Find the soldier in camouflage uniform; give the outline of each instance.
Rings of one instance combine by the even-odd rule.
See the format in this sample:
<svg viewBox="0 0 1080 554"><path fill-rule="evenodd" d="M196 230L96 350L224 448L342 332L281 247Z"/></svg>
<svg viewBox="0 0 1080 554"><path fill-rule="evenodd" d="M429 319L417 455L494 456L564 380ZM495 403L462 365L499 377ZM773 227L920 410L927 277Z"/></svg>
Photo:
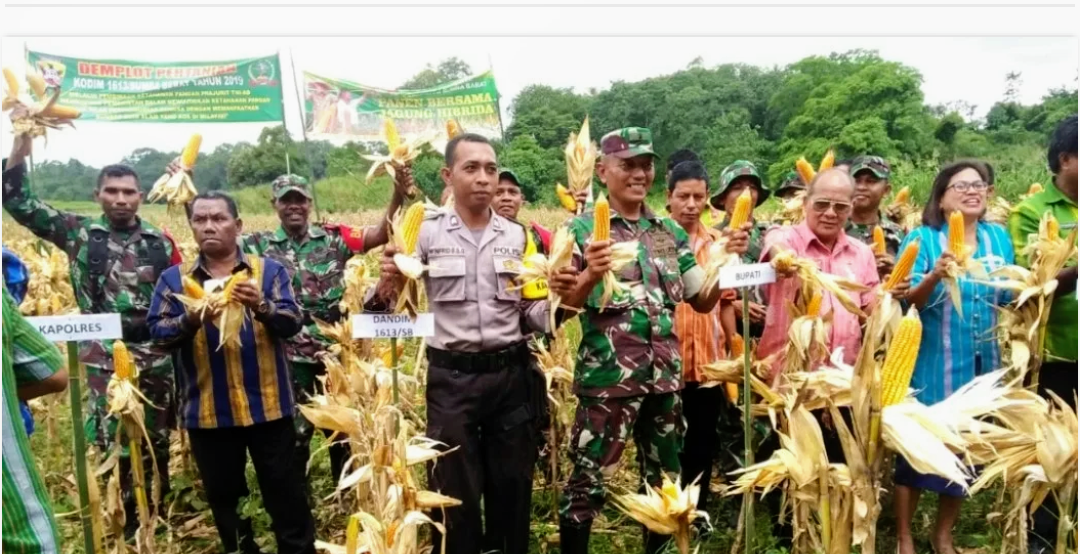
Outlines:
<svg viewBox="0 0 1080 554"><path fill-rule="evenodd" d="M890 167L883 158L876 156L860 156L851 161L850 174L856 183L852 212L845 229L847 235L872 246L874 227L880 226L885 234L886 253L875 253L879 276L884 277L892 271L899 246L905 235L903 228L883 215L880 210L882 200L890 190Z"/></svg>
<svg viewBox="0 0 1080 554"><path fill-rule="evenodd" d="M29 155L31 139L17 135L12 155L3 170L3 208L18 222L40 237L51 242L66 253L72 266L70 276L80 311L85 314L119 313L121 318L123 336L139 372L139 388L146 397L145 418L162 484L161 491L153 491L154 496L162 500L169 489L169 432L175 425L174 378L172 365L168 355L152 346L146 319L155 284L163 270L181 262L179 250L169 235L137 216L142 197L138 175L129 166L108 165L100 171L93 197L101 205L103 213L95 218L57 210L36 197L25 185L25 157ZM119 420L107 414L106 386L112 374L112 341L90 341L80 344L79 358L86 367L90 412L84 423L87 437L105 452L113 449ZM138 527L130 481L130 466L126 447L122 446L122 487L127 520L126 534L130 537ZM149 471L150 455L147 451L143 461Z"/></svg>
<svg viewBox="0 0 1080 554"><path fill-rule="evenodd" d="M781 200L786 200L792 197L799 192L806 190L806 185L802 180L798 173L792 170L786 173L781 179L780 185L776 188L775 193L776 197Z"/></svg>
<svg viewBox="0 0 1080 554"><path fill-rule="evenodd" d="M754 164L745 160L738 160L725 168L721 174L719 188L709 201L713 207L724 211L725 215L723 219L715 228L721 230L726 228L737 199L743 190L749 189L756 209L769 198L770 192L764 185L759 172ZM761 252L761 240L770 225L765 221L759 220L751 214L752 226L750 232L747 252L743 256L744 263L758 263ZM748 308L751 317L750 338L760 338L765 318L764 302L759 289L756 287L752 290ZM742 299L733 302L735 315L735 327L725 329L729 337L734 331L745 336L742 326Z"/></svg>
<svg viewBox="0 0 1080 554"><path fill-rule="evenodd" d="M325 367L318 356L334 343L318 331L316 319L332 324L342 320L339 304L344 293L344 271L346 263L352 256L387 243L387 217L399 209L404 199L404 187L397 184L387 212L376 227L356 231L342 225L312 225L309 220L312 203L312 195L308 181L296 175L282 175L272 182L272 204L282 223L277 230L253 233L242 238L244 252L272 259L282 264L291 276L298 301L303 310L304 326L300 332L286 342L286 352L291 366L294 390L298 403L316 394L317 376L325 373ZM308 420L298 413L294 420L297 427L296 468L299 475L305 475L314 427ZM331 445L329 451L334 479L339 478L350 453L349 447L344 442Z"/></svg>
<svg viewBox="0 0 1080 554"><path fill-rule="evenodd" d="M577 287L562 299L567 306L583 307L582 336L578 354L574 388L579 401L572 432L570 453L573 469L560 502L561 551L565 554L587 553L591 524L606 502L605 482L616 468L629 439L634 438L642 478L653 486L660 486L663 471L676 478L681 470L679 456L684 428L679 392L682 386L680 347L674 331L675 307L684 300L700 313L712 311L720 297L719 289L702 291L704 271L697 263L685 231L673 220L655 215L644 202L655 175L651 131L631 126L603 136L597 174L608 190L611 212L611 241L592 241L595 213L590 210L572 220L569 227L575 243L574 265L581 271ZM638 258L618 274L619 281L629 286L629 292L616 294L601 313L602 276L611 266L611 242L639 241ZM645 531L646 552L658 552L668 538ZM745 241L745 231L732 238Z"/></svg>

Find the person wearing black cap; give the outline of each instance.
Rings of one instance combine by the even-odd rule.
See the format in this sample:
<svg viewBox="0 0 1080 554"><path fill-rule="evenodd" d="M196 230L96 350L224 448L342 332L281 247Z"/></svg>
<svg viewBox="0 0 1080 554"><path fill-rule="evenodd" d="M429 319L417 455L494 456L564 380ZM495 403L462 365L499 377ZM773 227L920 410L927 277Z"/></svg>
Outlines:
<svg viewBox="0 0 1080 554"><path fill-rule="evenodd" d="M528 230L527 237L532 243L532 247L526 249L535 252L546 254L551 236L551 232L534 221L526 225L517 218L520 210L526 200L524 195L521 179L510 169L501 169L499 176L499 181L493 198L492 207L498 215L522 224Z"/></svg>

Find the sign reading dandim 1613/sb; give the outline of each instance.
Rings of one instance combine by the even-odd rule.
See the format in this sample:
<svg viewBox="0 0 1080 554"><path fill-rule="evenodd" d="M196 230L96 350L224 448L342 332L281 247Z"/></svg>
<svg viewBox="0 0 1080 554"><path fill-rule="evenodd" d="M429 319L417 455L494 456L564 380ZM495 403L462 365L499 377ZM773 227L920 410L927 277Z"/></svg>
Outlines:
<svg viewBox="0 0 1080 554"><path fill-rule="evenodd" d="M352 317L351 322L354 339L369 338L396 338L429 337L434 334L434 318L432 313L418 313L415 320L406 314L359 314Z"/></svg>
<svg viewBox="0 0 1080 554"><path fill-rule="evenodd" d="M58 87L61 92L61 103L79 109L82 113L80 120L140 122L257 122L282 121L283 113L280 64L277 56L236 60L204 62L152 62L121 60L99 60L67 57L28 51L28 67L43 76L50 94Z"/></svg>
<svg viewBox="0 0 1080 554"><path fill-rule="evenodd" d="M57 342L116 339L122 338L122 329L120 316L117 312L106 314L93 314L27 317L27 321L51 342Z"/></svg>

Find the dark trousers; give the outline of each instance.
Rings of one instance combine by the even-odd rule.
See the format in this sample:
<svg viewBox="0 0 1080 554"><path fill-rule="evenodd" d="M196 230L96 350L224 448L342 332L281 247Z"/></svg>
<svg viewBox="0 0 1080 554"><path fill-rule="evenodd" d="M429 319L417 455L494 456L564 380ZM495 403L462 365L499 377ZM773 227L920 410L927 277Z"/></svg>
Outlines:
<svg viewBox="0 0 1080 554"><path fill-rule="evenodd" d="M1038 393L1043 397L1050 398L1048 392L1052 392L1075 409L1075 396L1078 385L1078 362L1054 362L1043 364L1039 371ZM1058 516L1057 504L1052 497L1047 497L1033 516L1032 526L1029 533L1029 544L1041 546L1051 550L1054 548L1057 534Z"/></svg>
<svg viewBox="0 0 1080 554"><path fill-rule="evenodd" d="M190 445L223 546L228 553L254 554L259 552L250 521L239 517L237 510L240 499L249 494L245 477L246 455L250 452L265 509L270 515L279 554L314 554L314 522L304 491L303 476L296 474L293 459L295 444L295 430L292 416L270 422L241 427L210 429L189 429Z"/></svg>
<svg viewBox="0 0 1080 554"><path fill-rule="evenodd" d="M427 436L459 449L440 458L428 466L429 489L462 501L462 506L445 509L446 552L450 554L468 554L491 553L514 554L527 552L529 546L533 466L537 455L535 429L531 421L528 374L531 370L523 359L521 364L507 365L496 371L481 373L470 373L432 364L429 368L426 394L427 408ZM435 532L435 554L439 554L441 537ZM443 521L442 511L435 511L432 518Z"/></svg>
<svg viewBox="0 0 1080 554"><path fill-rule="evenodd" d="M718 430L719 418L728 404L723 385L703 389L697 382L687 382L682 391L683 414L686 420L686 431L680 458L682 469L681 480L684 486L698 479L700 490L697 506L701 511L706 509L713 466L719 452L720 443Z"/></svg>

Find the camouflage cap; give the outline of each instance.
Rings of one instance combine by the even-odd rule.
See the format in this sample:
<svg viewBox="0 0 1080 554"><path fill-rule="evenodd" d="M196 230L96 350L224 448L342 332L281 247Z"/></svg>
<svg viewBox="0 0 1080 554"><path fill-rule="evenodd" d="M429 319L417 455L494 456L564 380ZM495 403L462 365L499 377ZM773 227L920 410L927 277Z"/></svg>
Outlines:
<svg viewBox="0 0 1080 554"><path fill-rule="evenodd" d="M886 161L881 157L877 156L859 156L852 161L849 172L853 178L859 172L865 170L869 170L879 179L888 180L890 176L890 167Z"/></svg>
<svg viewBox="0 0 1080 554"><path fill-rule="evenodd" d="M806 185L796 171L792 170L785 173L775 191L776 194L780 194L785 191L790 189L801 190L806 190Z"/></svg>
<svg viewBox="0 0 1080 554"><path fill-rule="evenodd" d="M313 197L310 190L310 186L305 178L292 174L288 174L277 177L272 183L272 195L273 199L278 200L288 193L293 191L297 192L310 199Z"/></svg>
<svg viewBox="0 0 1080 554"><path fill-rule="evenodd" d="M647 155L658 157L653 148L652 132L647 128L641 127L627 127L610 132L601 138L601 154L610 155L623 159L635 157L641 155Z"/></svg>
<svg viewBox="0 0 1080 554"><path fill-rule="evenodd" d="M719 189L711 198L710 203L714 208L723 209L723 196L732 183L741 177L750 177L755 183L758 190L758 197L756 205L759 206L768 198L769 192L763 185L762 179L756 167L752 162L744 160L738 160L728 166L721 172Z"/></svg>

